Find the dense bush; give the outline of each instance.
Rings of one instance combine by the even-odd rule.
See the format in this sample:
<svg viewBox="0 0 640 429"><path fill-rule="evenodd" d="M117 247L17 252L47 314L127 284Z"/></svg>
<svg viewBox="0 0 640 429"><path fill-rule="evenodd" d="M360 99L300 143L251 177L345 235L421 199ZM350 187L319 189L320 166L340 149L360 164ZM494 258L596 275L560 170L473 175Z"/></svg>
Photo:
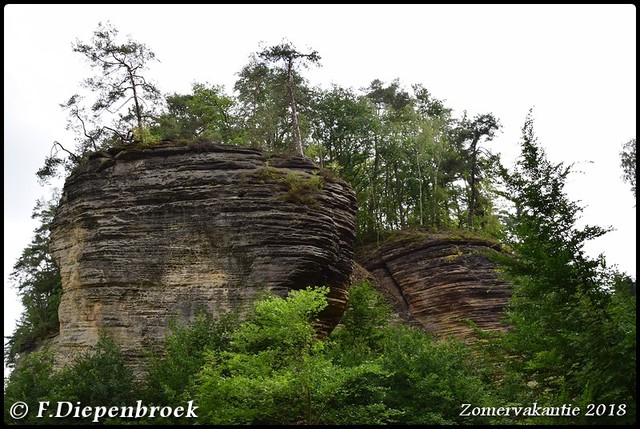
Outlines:
<svg viewBox="0 0 640 429"><path fill-rule="evenodd" d="M576 335L569 347L578 354L555 373L547 366L554 356L526 355L520 334L497 335L491 341L468 345L449 339L436 339L420 329L392 323L391 310L367 281L351 286L348 308L340 324L328 338L319 339L313 325L326 303L327 288L292 291L287 298L269 297L256 303L253 313L242 323L233 315L216 319L202 313L188 326L175 325L165 340L165 353L150 357L140 382L136 382L115 343L103 334L98 344L67 367L56 372L51 353L40 351L26 355L5 384L5 422L16 423L8 414L8 406L17 401L24 401L35 411L40 401L66 401L84 406L135 406L138 399L148 406L183 406L191 400L198 407L194 421L173 417L100 419L105 423L164 424L168 423L235 424L471 424L632 422L635 417L634 389L635 355L628 352L635 349L635 304L628 293L632 285L627 278L617 278L615 291L597 313L591 303L580 302L577 310L590 311L580 319L587 322L582 335ZM529 407L536 403L541 407L573 403L584 411L579 417L461 416L462 404L495 409L510 406ZM625 404L625 416L585 418L587 403ZM33 412L19 423L82 423L92 419L35 417Z"/></svg>
<svg viewBox="0 0 640 429"><path fill-rule="evenodd" d="M67 412L79 403L81 407L114 406L128 406L135 405L138 390L131 370L125 366L123 357L118 346L107 335L101 335L97 344L62 370L55 371L52 353L45 351L39 351L26 355L5 383L5 422L25 424L67 424L92 423L92 417L86 419L73 417L74 411ZM9 407L17 401L26 402L30 411L24 419L16 420L8 415ZM49 401L49 409L38 418L39 403ZM122 420L105 417L99 420L104 423L122 423ZM61 406L60 413L56 418L58 402L67 402L71 404Z"/></svg>

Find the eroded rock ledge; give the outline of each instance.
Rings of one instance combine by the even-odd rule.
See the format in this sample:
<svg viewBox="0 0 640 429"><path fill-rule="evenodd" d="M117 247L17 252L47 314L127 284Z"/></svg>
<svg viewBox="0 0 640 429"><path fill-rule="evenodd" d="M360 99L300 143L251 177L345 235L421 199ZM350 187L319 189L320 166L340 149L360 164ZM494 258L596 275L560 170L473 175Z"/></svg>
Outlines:
<svg viewBox="0 0 640 429"><path fill-rule="evenodd" d="M52 227L52 252L61 267L63 294L59 310L60 330L55 346L60 363L65 363L79 351L97 342L99 330L105 330L120 344L126 357L134 363L143 357L143 350L158 347L167 329L168 318L189 321L202 307L215 314L244 309L264 291L284 295L290 290L313 285L327 285L331 288L329 308L323 314L321 329L327 333L337 324L346 304L348 279L352 269L356 203L354 191L343 181L323 176L313 164L302 158L270 157L255 149L219 145L164 143L148 147L95 154L67 179L60 208Z"/></svg>
<svg viewBox="0 0 640 429"><path fill-rule="evenodd" d="M369 246L358 251L355 259L374 275L379 288L392 304L396 313L406 322L423 327L428 331L441 335L451 335L464 339L470 339L474 330L467 321L473 321L480 329L501 330L507 329L501 322L502 312L510 296L510 285L499 276L496 265L487 253L501 251L498 242L461 232L434 233L412 230L398 235L379 246Z"/></svg>

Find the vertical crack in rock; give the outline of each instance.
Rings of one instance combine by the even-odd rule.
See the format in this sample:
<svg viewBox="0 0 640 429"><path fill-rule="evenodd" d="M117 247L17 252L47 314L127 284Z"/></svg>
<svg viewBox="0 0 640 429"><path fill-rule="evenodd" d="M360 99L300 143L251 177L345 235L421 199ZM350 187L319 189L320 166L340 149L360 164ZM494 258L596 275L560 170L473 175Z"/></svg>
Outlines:
<svg viewBox="0 0 640 429"><path fill-rule="evenodd" d="M471 339L474 329L466 322L471 320L478 328L490 330L506 330L501 322L502 312L510 297L510 285L499 276L496 265L486 253L500 250L498 243L466 233L431 233L414 230L400 234L377 247L368 247L360 250L356 259L375 277L379 289L390 298L394 308L403 320L420 324L428 331L442 335L452 335L464 339Z"/></svg>
<svg viewBox="0 0 640 429"><path fill-rule="evenodd" d="M382 268L391 281L391 283L393 286L394 290L404 306L409 307L409 305L400 286L389 269L386 265Z"/></svg>
<svg viewBox="0 0 640 429"><path fill-rule="evenodd" d="M393 309L403 322L424 328L424 325L417 319L413 315L408 302L401 286L395 279L393 274L389 269L383 261L383 266L375 271L376 276L383 278L385 280L377 284L385 286L385 295L388 297Z"/></svg>

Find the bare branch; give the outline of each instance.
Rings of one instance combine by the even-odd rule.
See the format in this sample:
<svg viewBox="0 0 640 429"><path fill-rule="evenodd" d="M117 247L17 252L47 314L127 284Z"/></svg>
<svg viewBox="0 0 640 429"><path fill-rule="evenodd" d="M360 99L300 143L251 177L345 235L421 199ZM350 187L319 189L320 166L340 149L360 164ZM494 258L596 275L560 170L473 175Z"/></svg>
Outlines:
<svg viewBox="0 0 640 429"><path fill-rule="evenodd" d="M57 141L54 141L54 143L52 147L52 151L57 146L58 147L65 152L72 158L74 162L78 163L80 160L80 158L72 152L66 149L62 144Z"/></svg>

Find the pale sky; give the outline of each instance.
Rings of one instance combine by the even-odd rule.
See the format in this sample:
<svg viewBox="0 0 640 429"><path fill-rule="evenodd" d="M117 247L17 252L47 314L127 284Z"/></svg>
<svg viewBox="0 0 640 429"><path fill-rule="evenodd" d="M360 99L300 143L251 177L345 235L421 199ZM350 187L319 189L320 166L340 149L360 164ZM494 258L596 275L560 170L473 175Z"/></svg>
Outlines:
<svg viewBox="0 0 640 429"><path fill-rule="evenodd" d="M454 110L454 116L492 112L503 123L503 131L486 147L502 154L504 163L510 168L519 151L518 144L526 114L533 106L535 132L553 162L575 163L582 172L571 177L567 190L571 199L582 201L584 223L617 228L586 246L592 257L604 252L609 263L636 277L636 203L629 186L622 181L619 154L622 144L636 136L636 8L632 5L193 5L10 5L4 6L4 336L10 335L22 308L7 278L23 248L31 241L36 223L30 217L37 199L52 192L38 185L35 174L56 140L73 148L73 138L65 129L66 117L59 105L80 89L80 81L92 72L70 45L77 39L89 41L99 21L110 21L121 33L149 46L160 60L147 73L164 93L189 93L193 81L224 85L230 94L239 70L248 63L250 53L260 50L259 43L278 44L284 37L301 49L312 48L320 53L322 67L303 72L311 84L328 88L331 83L359 90L376 78L388 83L398 77L407 90L411 84L420 83Z"/></svg>

